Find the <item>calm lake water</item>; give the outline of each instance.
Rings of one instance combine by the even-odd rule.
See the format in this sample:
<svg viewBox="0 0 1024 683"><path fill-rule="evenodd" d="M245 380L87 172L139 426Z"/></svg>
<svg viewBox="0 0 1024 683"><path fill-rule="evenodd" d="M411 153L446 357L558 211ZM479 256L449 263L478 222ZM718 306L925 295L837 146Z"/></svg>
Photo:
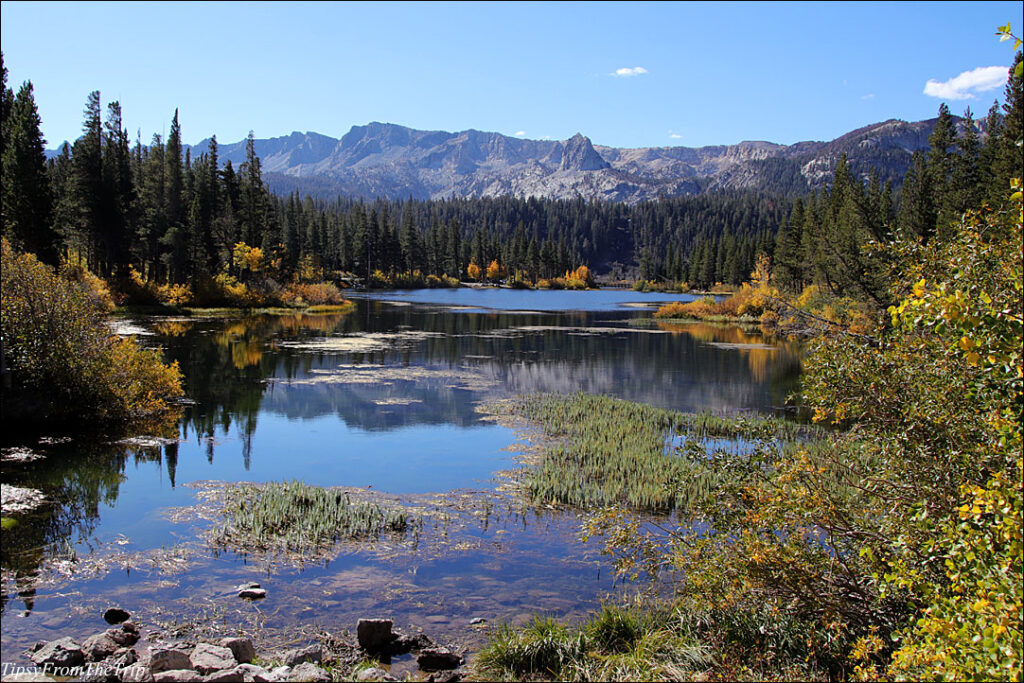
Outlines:
<svg viewBox="0 0 1024 683"><path fill-rule="evenodd" d="M572 512L528 509L502 491L496 473L514 468L516 432L483 418L478 405L516 393L581 391L608 394L682 411L777 412L796 388L800 359L796 347L766 342L755 332L696 324L636 324L660 302L690 297L617 291L561 292L459 289L365 294L350 314L267 316L223 319L141 318L118 321L119 328L181 363L190 400L176 439L162 444L76 443L38 446L48 459L24 465L4 464L4 482L41 488L54 504L3 532L2 642L5 662L24 659L20 651L37 640L69 635L82 638L103 628L102 609L118 603L144 624L168 626L195 617L214 617L220 629L243 628L273 644L303 639L312 629L353 630L358 617L392 615L398 626L473 646L484 636L467 624L471 618L521 621L534 611L561 617L583 617L616 585L597 548L577 541L578 516ZM339 548L338 556L302 567L208 548L201 537L206 520L172 521L170 511L197 503L195 481L278 481L291 479L327 486L371 487L424 511L427 521L419 546L397 542ZM261 582L270 595L258 603L241 602L229 589L247 579Z"/></svg>

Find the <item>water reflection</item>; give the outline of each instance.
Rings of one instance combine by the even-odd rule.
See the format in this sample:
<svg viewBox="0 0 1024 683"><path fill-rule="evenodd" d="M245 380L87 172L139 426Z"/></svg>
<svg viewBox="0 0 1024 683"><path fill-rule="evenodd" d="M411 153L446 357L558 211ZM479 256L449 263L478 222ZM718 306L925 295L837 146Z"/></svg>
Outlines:
<svg viewBox="0 0 1024 683"><path fill-rule="evenodd" d="M483 401L516 393L585 391L613 395L679 410L771 411L783 405L799 376L799 348L786 342L767 345L757 332L708 325L630 324L630 319L651 314L599 305L571 312L538 311L524 298L514 310L457 311L429 305L400 305L367 298L350 315L267 315L226 319L160 318L136 321L152 333L143 342L159 346L183 368L186 395L193 400L177 428L178 440L155 446L101 444L54 447L48 460L14 468L4 465L4 481L42 489L53 503L4 533L0 557L5 575L0 608L6 616L11 599L33 611L39 599L31 581L13 581L14 576L31 577L47 558L89 554L91 547L125 538L132 548L157 548L175 543L181 532L160 515L160 509L194 503L191 491L180 484L203 479L266 481L299 478L314 484L368 486L394 493L441 492L464 487L487 487L492 472L510 466L510 455L502 450L515 439L510 430L482 421L476 407ZM456 585L463 594L481 594L480 575L509 586L543 579L553 586L561 575L568 585L562 596L578 607L592 598L598 584L578 581L569 565L544 564L544 558L582 557L568 530L575 523L567 517L551 522L561 530L557 542L542 528L504 528L500 552L471 554L455 565L422 561L420 585ZM205 580L197 572L239 573L237 560L220 557L216 568L206 567L175 579L183 588ZM91 588L96 591L121 591L137 584L133 574L110 576ZM304 598L303 579L295 577L289 595ZM344 571L356 571L366 564L351 558ZM505 602L525 605L514 589Z"/></svg>

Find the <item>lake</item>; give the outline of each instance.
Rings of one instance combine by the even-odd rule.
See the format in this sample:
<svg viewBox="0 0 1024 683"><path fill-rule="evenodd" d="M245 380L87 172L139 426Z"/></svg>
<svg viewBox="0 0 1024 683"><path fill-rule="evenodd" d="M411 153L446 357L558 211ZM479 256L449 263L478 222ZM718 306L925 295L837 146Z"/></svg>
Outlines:
<svg viewBox="0 0 1024 683"><path fill-rule="evenodd" d="M345 315L269 315L225 318L161 317L118 319L116 328L180 362L190 400L173 440L32 445L48 458L25 464L4 463L4 482L42 489L53 504L3 532L2 642L5 660L21 661L21 651L37 640L87 636L105 627L99 615L111 603L123 606L145 625L185 628L190 620L215 622L221 630L244 629L273 644L299 641L315 630L353 630L358 617L391 616L397 627L473 647L484 635L469 619L522 622L533 612L564 618L584 617L608 592L621 590L596 546L577 540L578 512L530 508L508 493L503 472L516 468L517 431L488 419L479 406L503 397L530 392L595 392L685 411L780 413L799 380L799 350L794 344L765 340L758 332L732 327L651 321L657 303L692 297L610 290L571 292L459 289L355 294L356 309ZM295 479L322 486L361 487L424 513L422 538L342 545L328 557L298 563L210 548L201 535L210 522L200 513L182 514L199 500L196 482L279 481ZM239 600L230 588L250 579L262 583L269 597L254 604Z"/></svg>

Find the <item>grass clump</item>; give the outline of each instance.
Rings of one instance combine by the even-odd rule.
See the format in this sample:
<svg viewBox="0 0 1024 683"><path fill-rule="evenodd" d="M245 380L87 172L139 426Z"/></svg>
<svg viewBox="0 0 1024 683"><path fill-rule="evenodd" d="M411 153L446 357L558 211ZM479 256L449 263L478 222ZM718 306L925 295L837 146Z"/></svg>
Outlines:
<svg viewBox="0 0 1024 683"><path fill-rule="evenodd" d="M74 428L110 427L172 414L171 400L182 395L181 375L176 364L163 365L159 351L141 349L132 338L119 338L104 321L105 299L94 288L86 289L79 283L83 278L66 279L30 254L17 253L4 239L2 247L2 282L0 296L4 356L12 385L4 390L2 422L9 428L27 429L45 424L49 430L58 425Z"/></svg>
<svg viewBox="0 0 1024 683"><path fill-rule="evenodd" d="M509 413L538 425L549 439L538 465L525 471L523 482L526 493L534 502L565 504L583 508L624 505L637 511L666 512L712 495L717 477L705 464L710 459L773 457L785 442L804 437L808 431L805 427L773 418L716 416L709 414L686 414L610 397L578 394L568 396L536 395L521 397L505 405Z"/></svg>
<svg viewBox="0 0 1024 683"><path fill-rule="evenodd" d="M230 486L225 490L222 526L214 532L214 544L244 551L279 552L290 554L315 554L328 549L340 540L375 539L384 534L400 535L420 532L422 520L400 509L386 508L371 502L353 501L349 493L339 489L318 487L294 481L260 484L243 483Z"/></svg>
<svg viewBox="0 0 1024 683"><path fill-rule="evenodd" d="M549 617L536 617L524 627L500 626L491 635L488 643L475 659L475 674L486 680L554 680L577 681L610 680L648 681L657 680L691 680L705 676L711 665L706 647L691 639L686 625L673 610L649 609L647 605L636 604L628 606L605 605L588 621L576 626L563 624Z"/></svg>
<svg viewBox="0 0 1024 683"><path fill-rule="evenodd" d="M581 632L572 630L552 618L535 616L524 628L518 628L508 625L501 625L491 637L489 645L479 653L476 660L478 670L508 681L510 675L516 679L527 677L549 677L554 680L565 679L564 672L572 669L586 657L586 636Z"/></svg>

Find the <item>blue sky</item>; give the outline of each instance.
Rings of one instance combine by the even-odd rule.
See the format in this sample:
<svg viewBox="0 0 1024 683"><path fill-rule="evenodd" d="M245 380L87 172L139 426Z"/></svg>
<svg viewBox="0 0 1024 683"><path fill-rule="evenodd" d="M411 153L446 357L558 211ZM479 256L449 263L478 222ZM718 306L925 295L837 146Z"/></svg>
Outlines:
<svg viewBox="0 0 1024 683"><path fill-rule="evenodd" d="M261 138L309 130L340 138L352 126L379 120L429 130L479 129L532 138L564 139L579 131L599 144L623 147L729 144L748 139L783 143L831 139L860 126L892 118L915 120L933 117L944 100L957 115L969 105L980 118L1002 93L1002 75L992 68L1011 64L1011 49L994 36L996 27L1010 21L1019 35L1023 2L856 3L224 3L103 3L3 2L0 29L10 88L32 80L48 145L79 136L86 94L100 89L103 101L120 100L129 132L148 142L153 133L165 133L177 106L186 142L194 143L216 132L221 143L241 140L251 128Z"/></svg>

